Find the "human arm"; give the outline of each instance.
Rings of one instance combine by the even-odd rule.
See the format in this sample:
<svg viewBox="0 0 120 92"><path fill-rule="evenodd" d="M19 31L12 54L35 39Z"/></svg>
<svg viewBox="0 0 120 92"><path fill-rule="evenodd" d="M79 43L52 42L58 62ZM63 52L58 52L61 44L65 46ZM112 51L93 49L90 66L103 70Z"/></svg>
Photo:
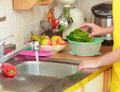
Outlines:
<svg viewBox="0 0 120 92"><path fill-rule="evenodd" d="M93 23L86 23L82 25L81 24L80 29L84 30L82 31L87 31L89 29L93 30L92 31L90 35L89 34L90 37L95 36L104 35L102 34L112 33L114 29L113 25L108 27L102 27L97 25Z"/></svg>
<svg viewBox="0 0 120 92"><path fill-rule="evenodd" d="M79 64L78 69L79 70L86 68L96 68L102 66L109 65L115 62L120 60L120 47L116 49L109 53L104 55L97 59L93 60L91 60L83 61Z"/></svg>

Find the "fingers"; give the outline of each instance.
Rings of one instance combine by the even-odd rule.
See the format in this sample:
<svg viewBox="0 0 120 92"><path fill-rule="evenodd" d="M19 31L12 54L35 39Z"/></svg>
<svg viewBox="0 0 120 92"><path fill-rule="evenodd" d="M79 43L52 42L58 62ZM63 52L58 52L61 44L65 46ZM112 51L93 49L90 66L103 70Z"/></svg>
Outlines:
<svg viewBox="0 0 120 92"><path fill-rule="evenodd" d="M85 68L82 66L81 67L81 63L78 67L78 71L82 70L83 69Z"/></svg>
<svg viewBox="0 0 120 92"><path fill-rule="evenodd" d="M94 28L94 24L92 23L86 23L82 25L81 24L80 29L84 31L88 31L89 29L93 29ZM94 32L93 32L91 33L90 33L89 37L94 37Z"/></svg>
<svg viewBox="0 0 120 92"><path fill-rule="evenodd" d="M81 24L80 28L86 27L93 28L94 26L94 24L92 23L86 23L82 25Z"/></svg>
<svg viewBox="0 0 120 92"><path fill-rule="evenodd" d="M96 35L94 33L90 33L89 36L90 37L94 37Z"/></svg>
<svg viewBox="0 0 120 92"><path fill-rule="evenodd" d="M93 61L89 60L91 61L84 61L80 62L79 67L78 65L78 69L79 71L85 68L96 68L100 66L97 62L96 60L91 60Z"/></svg>
<svg viewBox="0 0 120 92"><path fill-rule="evenodd" d="M83 31L86 32L88 29L89 28L79 28Z"/></svg>
<svg viewBox="0 0 120 92"><path fill-rule="evenodd" d="M91 23L86 23L82 25L81 24L80 29L84 31L88 31L89 29L93 29L93 26L95 26Z"/></svg>
<svg viewBox="0 0 120 92"><path fill-rule="evenodd" d="M79 65L78 67L78 71L79 71L85 68L85 62L82 61Z"/></svg>

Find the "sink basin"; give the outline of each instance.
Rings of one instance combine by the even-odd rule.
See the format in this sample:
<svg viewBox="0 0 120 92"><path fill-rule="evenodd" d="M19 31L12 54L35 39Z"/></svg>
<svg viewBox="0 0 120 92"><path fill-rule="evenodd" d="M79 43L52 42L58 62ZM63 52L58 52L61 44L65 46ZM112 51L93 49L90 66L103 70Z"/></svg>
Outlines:
<svg viewBox="0 0 120 92"><path fill-rule="evenodd" d="M28 61L30 62L24 62L17 65L16 65L18 73L23 74L28 74L37 75L48 76L60 78L61 77L65 77L66 76L74 73L77 72L77 65L67 64L63 63L59 63L47 62L42 62L38 61L40 62L32 61Z"/></svg>

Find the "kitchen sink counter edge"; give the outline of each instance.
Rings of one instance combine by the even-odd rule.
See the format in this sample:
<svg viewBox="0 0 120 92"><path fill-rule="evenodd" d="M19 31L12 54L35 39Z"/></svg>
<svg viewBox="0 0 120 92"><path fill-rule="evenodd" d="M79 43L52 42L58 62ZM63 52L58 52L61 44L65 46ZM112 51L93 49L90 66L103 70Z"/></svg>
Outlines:
<svg viewBox="0 0 120 92"><path fill-rule="evenodd" d="M48 92L46 91L49 90L49 92L73 92L77 89L78 89L87 83L91 80L98 76L98 75L111 68L111 66L106 66L102 67L94 69L84 69L81 71L80 72L79 76L78 73L76 78L76 73L57 80L53 83L47 87L47 89L42 92ZM53 62L57 62L66 63L78 65L82 60L93 59L94 59L98 58L106 53L110 52L112 47L110 46L102 46L101 51L101 55L89 57L83 57L71 55L68 50L69 50L68 48L63 51L59 53L57 53L51 56L47 57L40 57L39 59L43 61L46 60L44 61ZM20 63L22 62L14 62L12 61L17 61L12 59L7 61L15 65ZM25 60L27 61L27 59L29 60L32 59L30 60L34 59L29 57ZM2 91L5 92L13 92L10 90L6 90L8 91ZM55 90L57 87L57 91ZM18 91L13 91L16 92ZM1 83L1 79L0 81ZM39 91L41 92L43 91Z"/></svg>

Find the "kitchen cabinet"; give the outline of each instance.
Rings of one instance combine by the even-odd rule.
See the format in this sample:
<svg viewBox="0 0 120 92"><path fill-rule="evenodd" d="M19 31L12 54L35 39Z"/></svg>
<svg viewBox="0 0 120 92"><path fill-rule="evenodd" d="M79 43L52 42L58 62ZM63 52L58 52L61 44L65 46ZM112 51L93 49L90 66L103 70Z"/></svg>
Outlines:
<svg viewBox="0 0 120 92"><path fill-rule="evenodd" d="M54 0L13 0L13 8L19 10L25 10L30 9L36 5L43 6L51 4Z"/></svg>
<svg viewBox="0 0 120 92"><path fill-rule="evenodd" d="M101 74L89 82L88 83L77 90L74 92L103 92L103 73Z"/></svg>
<svg viewBox="0 0 120 92"><path fill-rule="evenodd" d="M96 77L85 85L85 91L83 92L97 92L95 91L99 92L103 92L102 88L103 90L103 73L101 74L100 75Z"/></svg>
<svg viewBox="0 0 120 92"><path fill-rule="evenodd" d="M111 81L110 82L111 78L111 69L109 69L105 71L90 81L86 84L75 91L76 92L109 92L110 83ZM88 80L89 80L89 79L88 78Z"/></svg>

